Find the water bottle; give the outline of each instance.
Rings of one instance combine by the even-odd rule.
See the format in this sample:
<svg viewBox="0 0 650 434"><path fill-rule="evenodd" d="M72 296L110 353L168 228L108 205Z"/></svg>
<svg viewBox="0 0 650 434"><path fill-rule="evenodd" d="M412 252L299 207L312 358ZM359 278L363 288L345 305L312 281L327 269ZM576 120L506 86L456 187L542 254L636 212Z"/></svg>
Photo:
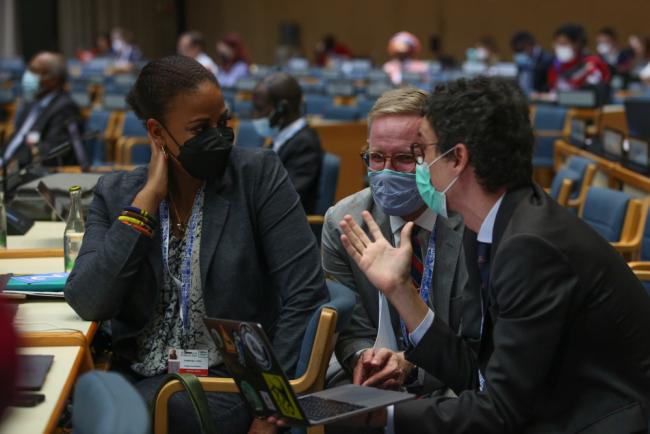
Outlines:
<svg viewBox="0 0 650 434"><path fill-rule="evenodd" d="M70 209L67 220L64 235L64 267L66 272L71 271L80 250L85 229L82 213L81 204L81 186L73 186L69 188L70 198Z"/></svg>
<svg viewBox="0 0 650 434"><path fill-rule="evenodd" d="M6 212L4 202L4 192L0 192L0 249L7 249L7 225Z"/></svg>

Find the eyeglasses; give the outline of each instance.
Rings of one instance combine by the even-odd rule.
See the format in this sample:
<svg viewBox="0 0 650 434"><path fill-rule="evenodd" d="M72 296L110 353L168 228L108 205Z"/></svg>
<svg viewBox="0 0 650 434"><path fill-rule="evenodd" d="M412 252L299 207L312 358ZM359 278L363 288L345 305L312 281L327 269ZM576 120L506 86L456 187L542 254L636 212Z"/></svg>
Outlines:
<svg viewBox="0 0 650 434"><path fill-rule="evenodd" d="M416 160L412 153L399 153L388 156L380 152L375 152L367 151L360 154L362 159L370 171L379 171L384 169L387 161L389 159L394 170L400 172L411 172L415 170Z"/></svg>
<svg viewBox="0 0 650 434"><path fill-rule="evenodd" d="M425 149L430 146L436 146L438 143L423 144L413 143L410 147L413 158L418 165L425 163Z"/></svg>

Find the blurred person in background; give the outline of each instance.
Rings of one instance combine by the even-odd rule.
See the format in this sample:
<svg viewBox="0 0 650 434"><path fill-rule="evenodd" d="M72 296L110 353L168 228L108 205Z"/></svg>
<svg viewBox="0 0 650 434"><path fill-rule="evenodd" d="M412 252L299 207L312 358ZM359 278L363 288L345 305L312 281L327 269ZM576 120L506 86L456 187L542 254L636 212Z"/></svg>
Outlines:
<svg viewBox="0 0 650 434"><path fill-rule="evenodd" d="M538 92L544 92L548 91L547 72L553 61L553 56L542 48L537 42L532 34L526 31L521 31L514 34L511 40L511 46L513 53L513 59L517 66L518 70L518 81L521 88L528 93L533 91Z"/></svg>
<svg viewBox="0 0 650 434"><path fill-rule="evenodd" d="M177 52L178 54L192 58L198 62L217 77L218 74L218 67L210 57L205 52L205 40L202 34L197 31L189 31L182 34L179 38L177 44Z"/></svg>
<svg viewBox="0 0 650 434"><path fill-rule="evenodd" d="M349 59L353 57L351 50L346 46L338 41L334 35L328 34L316 45L315 52L315 62L318 67L329 67L332 60L345 59Z"/></svg>
<svg viewBox="0 0 650 434"><path fill-rule="evenodd" d="M224 87L233 87L239 79L248 75L250 60L246 49L240 36L235 33L230 33L217 42L216 47L218 68L219 68L217 76L220 85Z"/></svg>
<svg viewBox="0 0 650 434"><path fill-rule="evenodd" d="M389 77L393 84L400 84L402 81L402 74L405 72L424 74L427 70L427 64L417 58L421 50L421 44L418 38L410 32L402 31L393 35L389 41L387 49L391 60L383 64L383 70Z"/></svg>
<svg viewBox="0 0 650 434"><path fill-rule="evenodd" d="M114 28L111 32L111 46L116 58L116 69L129 71L134 68L134 64L143 60L142 54L139 48L132 43L133 36L131 31L120 28Z"/></svg>

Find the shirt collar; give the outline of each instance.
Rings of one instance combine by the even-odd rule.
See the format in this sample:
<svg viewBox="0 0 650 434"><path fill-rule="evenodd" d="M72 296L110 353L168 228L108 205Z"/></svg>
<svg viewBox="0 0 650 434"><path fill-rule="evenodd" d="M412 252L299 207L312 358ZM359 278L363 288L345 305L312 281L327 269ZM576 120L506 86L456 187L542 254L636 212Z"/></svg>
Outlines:
<svg viewBox="0 0 650 434"><path fill-rule="evenodd" d="M491 244L493 239L493 233L496 217L502 201L505 194L498 199L486 216L481 226L478 234L477 239L480 242Z"/></svg>
<svg viewBox="0 0 650 434"><path fill-rule="evenodd" d="M425 211L414 221L414 224L430 232L432 232L435 225L437 214L434 213L430 208L426 207ZM396 216L389 216L391 230L393 234L395 234L401 231L406 222L402 217Z"/></svg>
<svg viewBox="0 0 650 434"><path fill-rule="evenodd" d="M283 145L308 124L305 117L301 117L290 124L280 131L273 141L273 150L277 152Z"/></svg>

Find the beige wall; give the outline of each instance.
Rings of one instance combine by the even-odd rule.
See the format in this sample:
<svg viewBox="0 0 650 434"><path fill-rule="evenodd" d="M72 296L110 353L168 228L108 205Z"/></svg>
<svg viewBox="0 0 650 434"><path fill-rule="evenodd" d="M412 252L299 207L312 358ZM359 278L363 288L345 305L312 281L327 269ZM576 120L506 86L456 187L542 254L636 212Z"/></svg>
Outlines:
<svg viewBox="0 0 650 434"><path fill-rule="evenodd" d="M225 1L221 0L187 0L187 28L201 30L211 42L228 31L237 31L243 36L254 60L260 63L273 62L273 54L278 41L278 26L281 21L296 21L301 24L303 50L311 58L314 45L326 32L334 33L357 54L370 56L377 62L384 61L386 44L390 35L399 30L410 30L422 39L424 49L428 50L429 37L438 32L443 39L444 48L457 57L480 36L489 34L495 36L506 58L510 56L509 39L513 31L524 28L532 31L544 45L550 46L552 32L558 24L571 20L584 24L591 35L604 25L612 25L624 36L631 33L650 33L650 0L550 0L544 1L522 0L265 0Z"/></svg>

